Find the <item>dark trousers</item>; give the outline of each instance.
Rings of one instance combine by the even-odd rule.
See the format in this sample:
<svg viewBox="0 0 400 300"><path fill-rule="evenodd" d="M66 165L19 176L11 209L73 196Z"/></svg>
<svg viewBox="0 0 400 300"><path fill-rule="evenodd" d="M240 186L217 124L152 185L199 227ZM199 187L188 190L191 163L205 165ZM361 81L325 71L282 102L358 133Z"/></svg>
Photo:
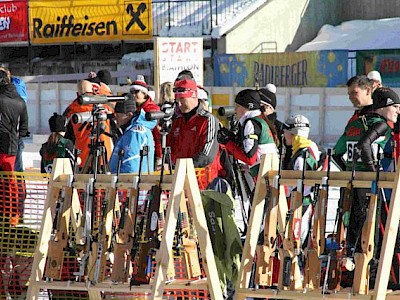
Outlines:
<svg viewBox="0 0 400 300"><path fill-rule="evenodd" d="M23 164L22 153L24 149L24 142L22 138L19 138L18 143L18 148L16 156L15 165L14 170L17 172L23 172L24 170Z"/></svg>

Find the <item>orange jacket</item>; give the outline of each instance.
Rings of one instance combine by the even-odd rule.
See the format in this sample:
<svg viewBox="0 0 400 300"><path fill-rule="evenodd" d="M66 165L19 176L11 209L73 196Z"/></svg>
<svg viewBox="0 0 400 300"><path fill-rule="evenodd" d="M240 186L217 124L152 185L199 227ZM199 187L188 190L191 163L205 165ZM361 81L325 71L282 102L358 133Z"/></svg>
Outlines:
<svg viewBox="0 0 400 300"><path fill-rule="evenodd" d="M81 159L80 167L84 166L85 163L89 156L90 150L89 146L91 142L90 136L92 131L92 127L89 122L86 125L82 124L74 124L71 120L72 115L76 113L92 112L93 108L93 104L88 104L82 105L78 103L76 98L67 108L64 114L68 119L68 123L66 136L75 142L75 148L81 151L79 155ZM104 134L100 134L100 140L104 142L105 150L106 148L107 160L109 161L112 151L112 142L110 137ZM105 126L104 132L109 133L110 131L110 124L109 119L103 122ZM113 113L113 109L107 105L103 104L104 109L105 109L104 113ZM72 132L70 132L72 128Z"/></svg>

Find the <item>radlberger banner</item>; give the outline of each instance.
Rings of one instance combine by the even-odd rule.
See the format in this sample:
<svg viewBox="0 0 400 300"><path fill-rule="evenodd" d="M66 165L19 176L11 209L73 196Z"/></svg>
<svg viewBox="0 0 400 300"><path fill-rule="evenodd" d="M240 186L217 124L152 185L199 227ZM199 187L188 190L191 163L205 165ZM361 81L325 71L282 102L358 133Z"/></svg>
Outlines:
<svg viewBox="0 0 400 300"><path fill-rule="evenodd" d="M151 0L135 1L129 1L115 0L109 1L87 0L63 0L59 1L47 0L31 0L29 7L30 14L29 25L30 30L29 35L32 44L86 43L91 42L152 39L152 25Z"/></svg>
<svg viewBox="0 0 400 300"><path fill-rule="evenodd" d="M245 87L258 86L262 87L269 83L282 87L336 87L345 86L347 81L348 59L348 50L342 51L337 51L300 52L282 53L240 54L236 54L214 55L214 86L232 86Z"/></svg>
<svg viewBox="0 0 400 300"><path fill-rule="evenodd" d="M27 1L6 1L0 1L0 43L28 42L28 14Z"/></svg>
<svg viewBox="0 0 400 300"><path fill-rule="evenodd" d="M178 74L183 70L189 70L193 73L195 81L199 85L203 85L203 66L204 62L203 53L203 38L193 38L189 37L187 38L156 38L155 41L155 74L156 72L155 81L156 86L166 81L174 82Z"/></svg>
<svg viewBox="0 0 400 300"><path fill-rule="evenodd" d="M400 87L400 50L377 50L361 51L357 51L356 57L357 65L357 74L367 74L373 70L379 71L381 75L383 85L390 87Z"/></svg>

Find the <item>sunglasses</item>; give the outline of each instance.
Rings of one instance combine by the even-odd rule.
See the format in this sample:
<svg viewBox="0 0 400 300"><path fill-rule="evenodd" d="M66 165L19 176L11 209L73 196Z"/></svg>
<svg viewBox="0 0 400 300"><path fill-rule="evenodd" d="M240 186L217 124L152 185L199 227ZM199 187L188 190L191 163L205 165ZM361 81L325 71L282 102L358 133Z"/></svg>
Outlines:
<svg viewBox="0 0 400 300"><path fill-rule="evenodd" d="M131 89L130 91L132 94L136 94L140 92L140 90Z"/></svg>
<svg viewBox="0 0 400 300"><path fill-rule="evenodd" d="M187 91L191 91L191 89L187 88L173 88L173 92L176 93L183 93Z"/></svg>

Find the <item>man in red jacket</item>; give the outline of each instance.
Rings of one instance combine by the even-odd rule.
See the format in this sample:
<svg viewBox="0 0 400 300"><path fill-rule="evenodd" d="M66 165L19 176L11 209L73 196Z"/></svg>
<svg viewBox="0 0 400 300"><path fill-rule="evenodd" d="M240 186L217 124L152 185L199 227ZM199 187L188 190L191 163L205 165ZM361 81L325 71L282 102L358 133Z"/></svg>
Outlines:
<svg viewBox="0 0 400 300"><path fill-rule="evenodd" d="M197 84L192 80L185 79L176 81L174 85L175 98L178 108L178 113L172 124L170 132L167 137L167 143L171 148L171 152L172 162L175 163L178 158L192 158L196 168L206 168L207 178L201 178L199 181L200 187L206 187L209 180L218 176L219 159L217 138L218 120L209 112L205 110L199 103L197 96Z"/></svg>

